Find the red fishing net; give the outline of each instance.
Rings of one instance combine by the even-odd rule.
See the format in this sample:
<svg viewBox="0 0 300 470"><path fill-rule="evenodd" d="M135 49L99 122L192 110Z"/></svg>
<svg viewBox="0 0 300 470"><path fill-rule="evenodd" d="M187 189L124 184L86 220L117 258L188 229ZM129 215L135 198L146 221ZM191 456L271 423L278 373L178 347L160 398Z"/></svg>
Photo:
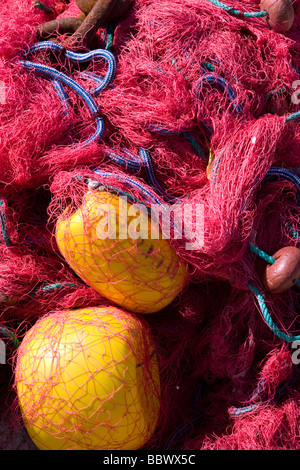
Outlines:
<svg viewBox="0 0 300 470"><path fill-rule="evenodd" d="M212 0L134 0L122 18L102 24L89 47L70 43L70 33L54 31L40 42L38 27L48 21L81 15L76 1L3 0L0 15L0 181L1 251L0 270L1 334L6 347L6 364L0 364L2 401L0 448L30 448L48 438L48 448L148 449L185 450L217 449L254 450L299 449L299 388L297 343L299 336L299 284L278 295L268 291L264 283L264 270L280 247L299 245L300 157L300 124L298 114L300 12L298 1L292 2L295 17L292 27L284 33L271 29L265 17L254 16L260 9L259 0L227 0L228 7L251 15L234 14ZM125 373L122 386L111 380L105 400L96 373L112 377ZM113 329L114 319L102 321L95 311L118 312L118 321L128 323L121 332ZM146 357L141 359L131 327L136 322L144 339ZM110 344L119 343L121 337L127 353L115 360ZM103 330L108 345L104 354L96 350ZM82 374L70 369L68 377L60 376L67 360L70 367L82 367ZM90 307L94 313L86 324L78 312ZM89 408L79 394L88 393ZM117 410L111 422L108 416L111 407ZM74 440L75 430L80 430L80 440ZM86 343L82 335L88 323ZM148 335L154 344L148 348ZM66 343L69 359L63 352Z"/></svg>

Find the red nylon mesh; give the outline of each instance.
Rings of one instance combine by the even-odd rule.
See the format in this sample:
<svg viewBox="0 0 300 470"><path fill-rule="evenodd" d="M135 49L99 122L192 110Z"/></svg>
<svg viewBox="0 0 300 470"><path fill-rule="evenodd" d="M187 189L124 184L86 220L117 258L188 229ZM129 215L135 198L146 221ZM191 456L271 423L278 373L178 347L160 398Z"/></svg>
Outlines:
<svg viewBox="0 0 300 470"><path fill-rule="evenodd" d="M1 325L16 331L21 338L38 319L53 310L105 306L111 303L83 281L62 258L54 240L56 219L71 202L74 210L79 207L87 187L84 178L90 177L124 191L144 203L143 195L119 182L117 177L105 180L92 172L95 166L118 175L129 174L107 160L104 150L125 148L137 154L140 147L149 148L156 177L168 194L181 198L194 207L199 202L204 205L205 221L204 244L201 249L187 252L183 239L170 241L180 259L189 265L189 283L180 295L161 312L146 316L154 339L160 370L161 392L161 416L156 432L147 443L147 448L193 449L299 449L299 380L291 372L291 351L267 326L247 285L250 280L263 290L261 278L265 263L248 251L249 238L270 255L283 246L296 244L289 228L298 229L299 213L292 185L281 181L261 184L270 166L299 169L299 122L284 124L284 116L299 109L291 101L292 83L299 78L292 66L299 68L299 5L294 1L295 24L285 36L269 29L264 20L235 18L216 8L207 1L185 0L136 0L134 7L114 31L114 51L118 63L115 84L95 99L107 125L104 139L85 150L71 145L90 136L94 129L94 121L79 98L70 91L72 110L70 118L64 116L60 101L47 80L21 69L17 62L20 52L36 41L36 25L60 15L68 16L68 6L59 0L44 1L54 10L51 16L35 8L30 0L2 1L0 16L0 48L1 80L6 84L6 103L0 105L0 184L6 218L6 231L13 245L1 244L0 291L6 299L1 308ZM12 387L14 351L10 344L2 385L1 432L0 448L26 448L32 446L20 420L17 397ZM274 321L281 330L298 334L299 307L297 290L293 289L282 295L266 296L268 309ZM216 72L230 83L243 109L243 117L237 114L225 94L210 86L202 87L196 100L196 84L203 73L201 66L207 62L213 63ZM36 59L78 77L77 70L59 58L37 53ZM210 148L221 163L214 179L207 180L207 162ZM226 2L244 11L259 11L259 1ZM188 131L201 146L207 159L202 159L182 132ZM257 405L252 412L233 416L231 409L250 405ZM153 131L154 124L179 133L173 136L160 135ZM267 386L253 403L250 399L262 379ZM96 43L103 48L105 34L100 30ZM89 64L89 70L102 73L101 65ZM58 288L44 291L43 287L59 284ZM140 172L137 177L147 185L144 173ZM282 92L268 97L270 93L282 87ZM203 123L212 127L212 137ZM282 384L284 392L277 396Z"/></svg>
<svg viewBox="0 0 300 470"><path fill-rule="evenodd" d="M150 439L158 422L160 403L160 387L157 362L151 338L147 326L138 319L123 311L114 308L94 309L87 310L77 310L53 313L42 318L25 337L19 349L15 372L17 389L25 424L29 434L39 448L54 450L95 450L99 449L128 450L138 448Z"/></svg>

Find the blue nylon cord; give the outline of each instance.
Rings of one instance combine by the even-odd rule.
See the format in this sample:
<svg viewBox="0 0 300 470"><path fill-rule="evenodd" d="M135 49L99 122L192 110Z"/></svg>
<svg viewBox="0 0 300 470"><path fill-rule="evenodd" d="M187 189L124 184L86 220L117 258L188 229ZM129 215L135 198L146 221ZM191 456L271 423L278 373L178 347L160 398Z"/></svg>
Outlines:
<svg viewBox="0 0 300 470"><path fill-rule="evenodd" d="M154 204L159 205L163 207L164 205L161 199L158 198L159 195L166 197L169 199L171 199L177 203L182 202L172 198L168 195L161 189L162 194L157 194L160 192L155 187L153 191L145 185L139 181L129 176L125 175L115 174L110 172L106 172L99 169L94 169L95 173L100 175L105 178L115 178L127 185L138 190L148 201L149 204Z"/></svg>
<svg viewBox="0 0 300 470"><path fill-rule="evenodd" d="M93 99L87 91L80 85L72 79L63 73L54 69L54 68L40 64L28 61L21 60L20 62L25 69L29 70L33 70L39 72L49 78L62 82L70 87L80 95L80 96L86 103L93 114L95 114L99 111Z"/></svg>
<svg viewBox="0 0 300 470"><path fill-rule="evenodd" d="M144 149L140 149L140 156L147 174L148 180L149 182L158 194L160 194L163 198L174 201L174 202L181 203L182 201L178 199L168 195L163 189L157 181L154 172L152 164L150 155L148 151Z"/></svg>
<svg viewBox="0 0 300 470"><path fill-rule="evenodd" d="M131 188L137 189L139 193L143 195L147 202L139 202L144 205L145 205L148 211L157 218L156 210L153 214L152 205L159 206L160 214L163 220L169 221L167 225L168 232L167 237L171 236L170 235L169 230L172 228L175 234L179 234L179 238L181 238L182 227L177 227L175 221L170 220L170 206L168 203L164 203L162 199L159 198L160 195L163 198L168 199L174 203L174 205L179 204L183 202L178 199L169 197L161 187L157 188L152 189L138 180L132 178L127 175L108 172L99 169L95 169L94 172L97 174L101 175L102 178L106 178L110 179L112 178L116 179L125 184ZM164 224L160 225L164 236ZM156 222L160 223L159 220ZM130 196L131 200L133 198ZM140 201L136 201L137 203Z"/></svg>
<svg viewBox="0 0 300 470"><path fill-rule="evenodd" d="M107 50L97 50L86 53L76 53L72 51L65 51L62 45L49 41L34 43L24 55L28 55L41 50L56 52L64 52L66 59L80 63L84 63L96 59L106 60L108 63L108 71L103 79L93 74L91 75L86 72L80 74L84 78L88 77L94 79L98 85L88 92L73 79L62 72L58 71L51 67L25 60L19 61L26 70L33 70L44 75L52 80L53 84L58 95L62 102L65 114L68 116L70 115L70 106L68 96L62 84L69 86L82 98L89 108L91 112L95 117L96 125L96 131L90 138L80 144L81 146L85 146L102 138L104 131L104 122L102 117L98 116L98 108L91 94L96 96L110 85L114 79L116 74L116 62L112 53Z"/></svg>
<svg viewBox="0 0 300 470"><path fill-rule="evenodd" d="M199 79L196 84L195 89L196 98L199 99L199 92L203 85L210 84L222 89L227 94L234 109L238 114L242 114L243 110L242 106L236 102L237 98L233 89L229 83L223 78L219 76L211 74L206 74Z"/></svg>
<svg viewBox="0 0 300 470"><path fill-rule="evenodd" d="M116 73L116 61L114 55L110 51L101 49L94 50L86 53L80 53L74 52L70 50L66 50L59 44L49 41L34 43L25 54L29 55L35 52L45 50L49 50L53 52L64 52L66 58L70 60L75 62L82 63L90 62L91 60L100 59L107 61L108 65L108 70L106 75L102 80L99 76L97 79L99 85L89 92L95 96L106 89L113 81L115 77Z"/></svg>
<svg viewBox="0 0 300 470"><path fill-rule="evenodd" d="M148 126L147 126L149 130L158 134L168 136L177 136L182 135L189 141L201 158L207 160L207 156L205 154L200 145L191 135L185 128L181 128L180 130L172 130L156 124L148 124Z"/></svg>
<svg viewBox="0 0 300 470"><path fill-rule="evenodd" d="M0 222L3 240L5 244L5 246L9 247L12 246L11 240L10 239L7 233L6 226L6 218L4 210L4 203L2 199L0 197Z"/></svg>
<svg viewBox="0 0 300 470"><path fill-rule="evenodd" d="M267 324L276 336L290 343L296 341L300 341L300 335L296 336L294 336L286 334L279 329L275 324L272 319L268 311L265 300L263 295L258 288L254 286L250 283L248 283L248 287L254 294L257 300L262 314Z"/></svg>
<svg viewBox="0 0 300 470"><path fill-rule="evenodd" d="M123 168L132 170L136 173L140 171L144 168L146 172L147 178L149 183L153 188L156 193L161 196L165 199L177 203L181 203L182 201L167 194L165 190L161 186L158 182L155 176L150 154L146 149L140 149L139 154L140 154L140 158L132 153L126 149L122 149L123 153L125 153L126 157L115 152L108 150L105 151L107 157L114 161L116 163L120 164ZM128 181L130 185L132 180L128 176Z"/></svg>
<svg viewBox="0 0 300 470"><path fill-rule="evenodd" d="M138 173L141 169L141 163L137 161L137 156L136 158L133 154L129 155L129 151L127 154L126 152L126 157L125 157L119 153L117 153L111 150L105 150L105 152L106 156L116 163L122 166L123 168L131 170L135 173ZM126 148L121 150L125 153Z"/></svg>
<svg viewBox="0 0 300 470"><path fill-rule="evenodd" d="M98 113L98 109L92 97L86 90L73 80L63 73L56 70L51 67L36 63L28 61L20 60L22 66L27 70L33 70L42 74L49 78L63 83L73 89L85 102L89 108L92 114L96 115ZM85 146L92 142L99 140L103 136L104 130L104 122L102 117L96 116L95 120L96 122L96 131L93 136L88 139L79 145Z"/></svg>
<svg viewBox="0 0 300 470"><path fill-rule="evenodd" d="M293 171L286 169L278 167L273 167L268 170L264 179L263 182L267 181L275 177L279 177L277 178L282 179L292 182L295 186L297 191L297 204L300 205L300 177L296 175Z"/></svg>
<svg viewBox="0 0 300 470"><path fill-rule="evenodd" d="M258 12L245 12L235 9L224 4L217 0L206 0L208 1L214 5L235 16L242 16L248 18L259 18L266 17L268 16L268 12L266 10Z"/></svg>
<svg viewBox="0 0 300 470"><path fill-rule="evenodd" d="M249 283L248 288L253 292L256 297L261 311L264 317L266 322L275 335L284 340L290 342L300 340L300 336L291 336L284 333L278 329L271 318L266 305L265 300L262 293L256 287ZM297 192L297 202L300 206L300 178L296 174L291 171L287 169L281 168L273 167L268 170L264 179L263 183L271 179L278 178L286 180L291 182L295 185ZM270 264L274 264L275 259L264 252L254 245L249 242L249 249L254 253L259 256L263 259ZM300 287L300 280L297 280L296 285Z"/></svg>
<svg viewBox="0 0 300 470"><path fill-rule="evenodd" d="M294 383L298 375L297 370L294 366L292 376L277 388L276 393L274 399L270 400L266 399L261 401L257 403L251 404L247 406L238 408L239 407L233 407L229 408L229 414L233 417L239 417L246 414L249 414L263 406L275 402L276 398L281 398ZM257 387L249 401L251 401L259 399L265 389L266 380L262 379L259 383Z"/></svg>
<svg viewBox="0 0 300 470"><path fill-rule="evenodd" d="M296 112L290 115L285 118L285 122L287 123L294 120L298 119L300 116L300 111Z"/></svg>
<svg viewBox="0 0 300 470"><path fill-rule="evenodd" d="M60 82L61 81L55 80L52 81L54 87L57 94L61 100L64 110L66 116L69 117L71 113L71 109L70 105L69 98L63 87Z"/></svg>
<svg viewBox="0 0 300 470"><path fill-rule="evenodd" d="M108 88L108 87L113 81L115 77L116 73L116 63L115 59L113 55L110 51L104 50L98 49L100 50L96 50L86 53L76 53L72 51L66 51L65 54L66 58L80 63L90 62L92 58L93 59L105 59L108 63L108 70L106 76L102 79L98 79L101 81L99 85L90 91L91 94L95 96L101 92Z"/></svg>
<svg viewBox="0 0 300 470"><path fill-rule="evenodd" d="M248 246L251 251L255 254L262 258L263 259L269 264L273 264L275 260L274 259L273 257L268 255L260 249L251 243L249 243Z"/></svg>
<svg viewBox="0 0 300 470"><path fill-rule="evenodd" d="M117 179L123 183L138 190L141 194L146 197L146 198L150 204L152 203L156 204L163 205L161 200L159 199L155 193L150 190L147 186L142 184L141 182L134 179L126 175L117 174L109 172L106 172L99 169L95 169L94 171L95 173L100 175L104 178L113 178Z"/></svg>

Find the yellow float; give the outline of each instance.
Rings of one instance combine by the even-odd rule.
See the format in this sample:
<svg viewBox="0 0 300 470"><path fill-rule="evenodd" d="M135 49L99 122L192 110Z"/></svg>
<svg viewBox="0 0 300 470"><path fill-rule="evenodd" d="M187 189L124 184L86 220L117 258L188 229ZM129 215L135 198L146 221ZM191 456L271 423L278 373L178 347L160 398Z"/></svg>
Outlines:
<svg viewBox="0 0 300 470"><path fill-rule="evenodd" d="M133 214L134 205L116 194L105 191L89 191L85 196L81 206L72 214L69 208L62 214L57 223L56 232L56 239L59 250L73 270L89 285L106 298L125 309L132 312L147 314L159 311L171 303L182 290L187 279L186 264L179 259L168 239L164 239L158 224L144 212ZM136 229L139 224L140 233ZM157 238L152 238L154 232Z"/></svg>
<svg viewBox="0 0 300 470"><path fill-rule="evenodd" d="M15 371L16 385L20 406L27 432L37 447L42 450L135 450L141 448L151 437L156 428L160 409L160 382L158 365L152 338L146 325L133 315L116 308L87 308L78 310L57 312L42 317L27 333L19 348Z"/></svg>

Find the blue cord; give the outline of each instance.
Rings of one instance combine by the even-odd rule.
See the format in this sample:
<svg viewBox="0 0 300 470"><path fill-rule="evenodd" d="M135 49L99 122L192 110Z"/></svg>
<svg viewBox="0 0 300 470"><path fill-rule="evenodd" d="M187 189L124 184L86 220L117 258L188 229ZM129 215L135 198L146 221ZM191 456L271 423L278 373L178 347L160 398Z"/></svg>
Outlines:
<svg viewBox="0 0 300 470"><path fill-rule="evenodd" d="M71 108L68 96L60 82L60 81L57 80L53 80L52 82L56 92L60 99L61 99L62 105L64 109L65 115L68 117L70 117L71 113Z"/></svg>
<svg viewBox="0 0 300 470"><path fill-rule="evenodd" d="M26 70L33 70L44 75L52 80L56 91L62 102L66 116L70 116L70 106L68 96L64 89L62 84L69 86L82 98L89 108L96 121L96 130L93 136L80 144L81 146L85 146L102 138L104 131L104 122L102 117L98 116L98 108L92 96L91 95L97 96L102 91L106 89L111 84L115 77L116 71L116 62L112 53L106 50L97 50L86 53L76 53L72 51L65 51L62 46L56 43L47 41L33 44L24 55L28 55L40 50L50 50L53 52L64 52L66 57L70 60L80 63L84 63L94 59L105 59L108 63L108 70L104 80L94 75L93 78L98 84L97 86L88 92L73 79L62 72L58 71L51 67L45 65L23 60L19 61ZM84 78L92 76L86 72L81 74Z"/></svg>
<svg viewBox="0 0 300 470"><path fill-rule="evenodd" d="M268 12L266 10L258 12L245 12L235 9L224 4L217 0L206 0L208 1L214 5L235 16L240 16L248 18L259 18L266 17L268 16Z"/></svg>
<svg viewBox="0 0 300 470"><path fill-rule="evenodd" d="M105 152L106 156L116 163L123 167L124 169L128 169L134 172L134 173L138 173L141 169L142 168L142 164L139 160L138 162L138 157L130 152L126 149L122 148L122 152L126 154L126 157L125 157L119 153L117 153L111 150L105 150Z"/></svg>
<svg viewBox="0 0 300 470"><path fill-rule="evenodd" d="M287 335L278 328L273 321L268 311L263 294L262 294L258 288L254 286L250 283L248 283L248 287L254 294L257 299L261 312L267 324L276 336L288 342L300 341L300 335L296 336Z"/></svg>
<svg viewBox="0 0 300 470"><path fill-rule="evenodd" d="M92 142L97 141L103 136L104 130L104 122L102 117L97 116L98 109L94 101L87 91L76 82L63 73L58 71L51 67L40 64L35 63L28 61L20 60L22 66L27 70L33 70L42 74L53 80L61 82L67 85L73 89L85 102L88 106L92 114L96 116L95 120L96 120L97 129L93 136L88 139L80 144L82 146L86 146Z"/></svg>
<svg viewBox="0 0 300 470"><path fill-rule="evenodd" d="M5 244L5 246L9 247L12 246L11 240L10 239L7 233L6 226L6 218L4 210L4 203L2 199L0 197L0 223L2 234L3 240Z"/></svg>
<svg viewBox="0 0 300 470"><path fill-rule="evenodd" d="M108 70L105 77L102 79L96 76L99 84L97 87L89 91L93 95L95 96L109 87L109 86L113 81L115 77L116 73L116 61L114 55L110 51L101 49L94 50L86 53L80 53L74 52L70 50L65 50L62 45L49 41L34 43L25 54L27 56L32 54L32 53L44 50L49 50L53 52L63 52L66 58L70 60L75 62L82 63L90 62L91 60L100 59L107 61L108 65Z"/></svg>
<svg viewBox="0 0 300 470"><path fill-rule="evenodd" d="M278 177L279 179L283 179L291 182L294 184L297 191L297 204L300 205L300 177L296 175L293 171L287 169L281 168L273 167L268 170L264 179L262 183L269 180L275 178L273 177Z"/></svg>
<svg viewBox="0 0 300 470"><path fill-rule="evenodd" d="M242 114L243 110L242 106L236 102L237 98L233 89L229 83L223 78L219 76L211 74L206 74L200 78L197 82L195 86L195 90L196 98L199 99L199 92L203 85L210 84L222 89L227 94L234 109L238 114Z"/></svg>
<svg viewBox="0 0 300 470"><path fill-rule="evenodd" d="M158 182L155 176L150 154L146 149L141 148L139 152L140 158L132 153L126 149L122 148L123 153L125 153L126 157L118 153L116 153L110 150L105 151L107 157L116 163L120 164L123 168L133 170L136 174L144 168L146 172L147 178L149 183L154 189L156 193L161 196L165 199L171 201L175 203L181 203L182 201L167 194ZM133 180L128 177L129 184L131 184Z"/></svg>
<svg viewBox="0 0 300 470"><path fill-rule="evenodd" d="M199 155L199 156L205 160L207 160L207 157L204 152L199 143L192 136L187 130L183 128L179 130L172 130L156 124L148 124L148 129L151 131L156 133L160 135L170 136L183 135L191 144Z"/></svg>
<svg viewBox="0 0 300 470"><path fill-rule="evenodd" d="M280 338L288 342L300 340L300 336L293 336L287 335L279 330L276 326L271 318L266 305L265 300L261 292L256 287L249 283L248 288L253 292L256 297L261 311L264 317L266 322L274 333L276 335ZM293 172L287 169L274 167L268 170L264 179L263 183L277 177L291 182L295 185L297 192L297 202L300 206L300 178ZM270 264L272 264L276 261L273 257L268 255L253 244L249 243L249 247L252 252L259 256L263 259ZM297 280L296 284L300 287L300 280Z"/></svg>
<svg viewBox="0 0 300 470"><path fill-rule="evenodd" d="M153 191L146 185L135 179L129 176L122 174L117 174L103 171L99 169L95 169L94 172L100 175L104 178L112 178L117 179L121 182L137 190L146 198L149 205L154 204L160 205L163 209L164 205L162 200L158 198L157 190ZM170 199L172 198L168 195L167 197ZM182 202L178 200L174 200L177 202ZM166 193L162 194L166 197Z"/></svg>

